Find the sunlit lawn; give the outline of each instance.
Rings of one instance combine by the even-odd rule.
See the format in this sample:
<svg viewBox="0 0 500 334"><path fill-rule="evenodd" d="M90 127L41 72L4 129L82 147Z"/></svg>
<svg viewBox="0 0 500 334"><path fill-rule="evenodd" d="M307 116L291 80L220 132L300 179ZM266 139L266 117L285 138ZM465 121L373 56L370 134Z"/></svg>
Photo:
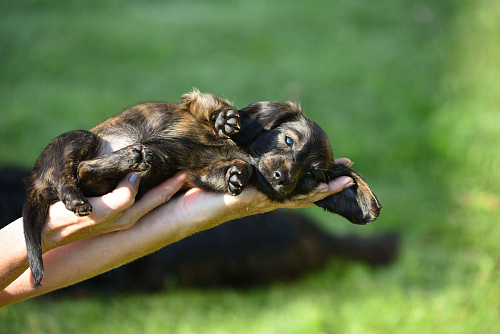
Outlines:
<svg viewBox="0 0 500 334"><path fill-rule="evenodd" d="M147 100L175 100L193 87L225 97L241 107L258 100L300 100L308 116L320 123L329 134L336 156L349 156L374 189L385 206L379 221L367 227L354 226L339 218L312 209L307 212L334 232L374 234L392 229L401 232L403 243L399 260L389 268L374 271L359 264L333 261L327 268L294 283L244 291L222 290L168 290L158 294L54 300L40 298L0 309L0 333L433 333L495 333L500 327L500 190L500 5L493 0L411 2L383 0L373 3L358 0L273 2L267 1L95 1L0 1L0 165L15 163L31 166L44 146L56 135L72 129L85 129L130 105Z"/></svg>

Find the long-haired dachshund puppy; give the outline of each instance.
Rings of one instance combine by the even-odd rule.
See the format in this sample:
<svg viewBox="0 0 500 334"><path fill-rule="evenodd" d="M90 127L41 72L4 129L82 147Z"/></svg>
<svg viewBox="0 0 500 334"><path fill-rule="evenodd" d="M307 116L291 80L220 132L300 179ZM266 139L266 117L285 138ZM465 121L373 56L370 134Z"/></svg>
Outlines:
<svg viewBox="0 0 500 334"><path fill-rule="evenodd" d="M182 103L147 102L133 106L110 118L88 131L70 131L54 139L45 149L35 164L32 175L26 179L27 200L23 209L24 228L30 266L36 287L43 278L41 231L50 205L59 200L78 216L88 215L93 210L86 197L100 196L113 190L121 179L131 172L142 172L137 198L180 170L186 170L189 176L187 187L199 187L206 190L239 195L248 183L252 183L271 200L281 202L312 191L318 184L345 175L352 177L356 184L348 189L317 202L318 206L343 216L355 224L368 224L378 217L381 206L370 188L357 172L341 164L335 164L331 147L326 133L315 123L305 117L300 107L294 103L257 102L239 111L227 101L195 90L181 97Z"/></svg>

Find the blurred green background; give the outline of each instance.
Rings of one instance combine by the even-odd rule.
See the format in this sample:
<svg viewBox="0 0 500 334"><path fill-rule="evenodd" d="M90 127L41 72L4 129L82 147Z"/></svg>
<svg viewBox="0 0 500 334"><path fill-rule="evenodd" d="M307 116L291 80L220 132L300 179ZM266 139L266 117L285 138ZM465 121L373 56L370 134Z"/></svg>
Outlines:
<svg viewBox="0 0 500 334"><path fill-rule="evenodd" d="M248 290L172 290L153 295L134 295L112 298L99 297L53 301L39 298L0 309L0 333L411 333L493 333L500 329L500 158L500 2L493 0L374 1L348 0L272 1L268 0L166 1L58 1L0 0L0 165L19 164L30 167L49 140L71 129L87 129L128 106L147 100L178 101L178 97L193 87L230 99L239 108L258 100L300 100L307 115L326 129L337 157L350 157L385 205L378 222L362 228L312 208L306 212L336 233L375 234L390 230L400 231L403 243L399 260L391 267L374 271L361 264L333 262L323 270L291 284Z"/></svg>

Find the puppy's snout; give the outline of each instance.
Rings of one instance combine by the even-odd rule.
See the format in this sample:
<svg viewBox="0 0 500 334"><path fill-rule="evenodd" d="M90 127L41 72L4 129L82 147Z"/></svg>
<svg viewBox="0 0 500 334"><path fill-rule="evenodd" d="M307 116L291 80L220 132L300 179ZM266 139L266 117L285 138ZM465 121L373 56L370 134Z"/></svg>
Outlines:
<svg viewBox="0 0 500 334"><path fill-rule="evenodd" d="M283 185L287 182L286 173L284 169L280 167L281 168L279 168L275 170L273 175L275 180L278 185Z"/></svg>

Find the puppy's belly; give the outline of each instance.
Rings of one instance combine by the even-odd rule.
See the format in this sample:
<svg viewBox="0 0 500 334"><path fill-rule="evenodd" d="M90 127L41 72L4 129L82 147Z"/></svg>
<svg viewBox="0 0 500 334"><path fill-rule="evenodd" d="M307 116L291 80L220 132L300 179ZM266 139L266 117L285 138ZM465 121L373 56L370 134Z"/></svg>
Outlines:
<svg viewBox="0 0 500 334"><path fill-rule="evenodd" d="M123 135L105 135L100 138L100 149L98 155L99 156L119 150L127 146L137 143L134 139Z"/></svg>

